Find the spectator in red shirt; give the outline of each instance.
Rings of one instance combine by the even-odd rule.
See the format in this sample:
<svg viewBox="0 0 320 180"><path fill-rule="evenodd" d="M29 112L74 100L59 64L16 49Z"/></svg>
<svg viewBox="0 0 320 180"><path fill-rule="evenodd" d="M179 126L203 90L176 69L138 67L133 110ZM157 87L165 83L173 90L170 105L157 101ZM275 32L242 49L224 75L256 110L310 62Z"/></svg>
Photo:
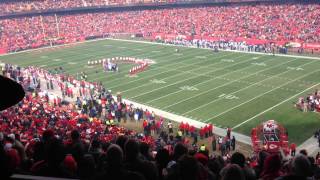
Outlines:
<svg viewBox="0 0 320 180"><path fill-rule="evenodd" d="M185 125L183 121L182 121L179 126L179 130L182 132L183 136L185 132Z"/></svg>

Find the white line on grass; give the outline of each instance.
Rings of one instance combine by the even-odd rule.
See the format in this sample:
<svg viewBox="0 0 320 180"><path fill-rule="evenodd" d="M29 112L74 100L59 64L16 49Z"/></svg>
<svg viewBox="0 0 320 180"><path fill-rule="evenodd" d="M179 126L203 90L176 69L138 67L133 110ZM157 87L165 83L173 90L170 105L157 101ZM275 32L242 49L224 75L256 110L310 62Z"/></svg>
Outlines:
<svg viewBox="0 0 320 180"><path fill-rule="evenodd" d="M250 121L255 118L271 110L292 99L293 98L294 98L300 94L305 92L315 87L320 85L320 83L319 83L317 84L316 84L308 88L301 92L294 95L279 103L263 111L248 119L237 125L232 128L233 129L235 129ZM313 73L319 71L318 69L317 71L311 72ZM308 73L309 75L311 74L309 73Z"/></svg>
<svg viewBox="0 0 320 180"><path fill-rule="evenodd" d="M213 80L218 79L224 76L237 72L242 71L242 70L250 67L252 66L248 66L242 69L239 69L235 71L232 71L228 73L218 76L215 77L199 83L193 84L193 86L196 86ZM165 95L154 99L149 101L146 101L149 103L166 97L174 94L179 93L183 91L185 91L181 89L181 90L176 91ZM208 92L212 90L216 89L225 85L225 84L219 86L214 88L215 89L211 89L207 91L204 92ZM207 76L205 75L206 73L203 74L199 75L198 73L198 76ZM164 108L171 107L171 105L169 106L164 107ZM230 66L236 65L234 64ZM185 101L181 101L179 102L183 102ZM176 104L177 103L173 104L176 105ZM195 97L197 96L192 96ZM238 64L237 62L236 64ZM200 94L202 94L201 92Z"/></svg>
<svg viewBox="0 0 320 180"><path fill-rule="evenodd" d="M259 95L244 102L227 110L216 115L210 118L207 119L210 119L203 122L208 122L215 118L216 118L224 114L233 110L234 109L239 107L256 99L265 95L266 94L267 94L277 89L279 89L284 86L292 82L297 81L297 79L300 79L310 74L310 73L307 74L303 76L300 76L299 78L291 80L292 81L285 82L287 83L280 85L282 86L278 86L264 93ZM297 92L300 94L301 92L302 91ZM313 71L312 73L314 73Z"/></svg>
<svg viewBox="0 0 320 180"><path fill-rule="evenodd" d="M130 84L130 83L138 81L143 79L147 79L153 77L155 77L160 74L164 74L171 71L175 71L175 69L170 69L166 71L160 71L162 72L149 76L145 76L141 78L137 79L136 80L125 83L122 83L118 85L109 87L107 88L113 89L111 88L119 87L126 84ZM132 87L134 88L130 88L125 91L121 91L124 92L134 89L144 86L148 85L150 84L143 84L143 85ZM191 65L191 66L199 63L200 62L195 62L193 63L184 65L181 67L178 68L183 68ZM165 80L165 79L174 77L183 74L181 73L177 73L176 75L167 77L162 79L159 80ZM200 67L195 69L199 69L207 67L209 67L207 66L198 66ZM215 62L217 63L214 63L210 65L209 66L220 64L220 62ZM169 65L164 65L167 66L172 66L172 64L167 64ZM184 62L178 62L174 64L182 63ZM227 56L229 55L225 55L223 56ZM156 66L155 69L157 68ZM160 69L159 66L158 68ZM242 57L241 55L240 57ZM162 66L161 68L163 68ZM193 70L195 70L194 68Z"/></svg>
<svg viewBox="0 0 320 180"><path fill-rule="evenodd" d="M53 59L51 62L48 58L48 60L45 60L47 65L49 66L47 67L53 66L57 66L55 65L61 64L61 59ZM29 61L26 61L26 63L22 62L23 63L19 63L24 66L26 65L30 65L31 64L35 66L39 66L37 65L43 63L44 59L43 61L40 57L38 60L40 61L34 61L30 63ZM86 53L82 52L81 54L83 55L96 56L94 55L89 54L91 53ZM71 55L66 55L59 57L60 58L70 58L70 56ZM76 54L77 53L73 51L69 51L71 52ZM72 57L76 57L80 55L74 55L76 56L71 56ZM69 60L65 61L68 62L68 61Z"/></svg>
<svg viewBox="0 0 320 180"><path fill-rule="evenodd" d="M254 83L250 85L243 88L239 89L238 90L228 94L231 94L229 95L234 94L249 88L257 84L259 84L265 81L274 77L276 77L282 74L284 74L290 71L291 70L286 70L288 71L284 71L280 73L269 77L260 81ZM194 111L202 108L208 105L216 102L224 98L220 97L218 97L218 98L214 100L197 107L197 108L190 110L182 114L182 115L187 114ZM309 64L314 62L315 61L310 61L312 62L309 62L300 66L299 67ZM252 76L253 75L248 75L250 76L247 76L248 77ZM236 81L235 79L234 81L230 81L232 82ZM265 70L264 68L263 72ZM243 78L246 78L246 75L245 77ZM243 79L242 77L241 79Z"/></svg>
<svg viewBox="0 0 320 180"><path fill-rule="evenodd" d="M107 87L110 89L121 86L127 84L131 84L129 83L135 82L139 80L148 78L158 76L156 75L162 74L173 70L171 69L167 70L169 71L163 71L159 73L149 76L144 76L133 81L132 81L125 83L121 83L115 86L113 86ZM199 62L192 63L190 64L186 64L186 62L179 62L179 61L175 63L168 63L167 65L161 66L156 66L152 69L160 69L160 67L163 68L168 66L169 67L176 64L185 64L180 67L180 68L189 66L194 64L198 64ZM119 79L123 79L124 77L122 78L118 78L107 82L110 83L111 83L115 81L119 81ZM164 62L168 62L172 61L171 57L169 60L165 61L161 61L162 63ZM101 77L97 77L97 78L92 79L92 81L96 80L101 79ZM224 55L220 57L223 57L228 56L233 54L224 54ZM119 73L121 74L125 74L128 72ZM181 58L176 59L177 60ZM218 58L220 58L219 56ZM214 57L213 59L215 59ZM210 60L212 60L211 58Z"/></svg>
<svg viewBox="0 0 320 180"><path fill-rule="evenodd" d="M279 89L295 92L300 92L299 90L288 88L281 88ZM242 83L250 85L253 84L253 83L246 81L237 80L236 82ZM307 85L309 86L311 84L318 83L316 82L306 84L304 81L295 80L298 82L303 82L304 84L302 85ZM272 88L274 86L263 84L259 85L259 86ZM281 77L273 77L276 78L286 80L292 81L291 80L293 79L285 79ZM219 78L221 79L229 81L233 81L232 79L224 78ZM270 77L269 75L268 77Z"/></svg>
<svg viewBox="0 0 320 180"><path fill-rule="evenodd" d="M167 109L168 108L176 105L186 101L194 98L211 91L227 85L231 84L237 80L233 80L233 81L223 84L212 89L210 89L201 93L195 95L185 99L172 104L163 108L163 109ZM246 78L258 73L259 73L272 68L283 65L284 64L294 61L295 60L291 60L283 63L279 64L278 64L274 66L258 71L255 73L245 76L239 79L241 79ZM245 68L247 68L253 66L251 65L250 65ZM238 71L234 71L232 72L236 72Z"/></svg>
<svg viewBox="0 0 320 180"><path fill-rule="evenodd" d="M132 97L130 98L136 98L136 97L144 95L158 90L164 88L177 84L178 84L184 81L192 79L196 77L204 76L204 75L208 74L221 70L226 69L224 68L235 66L233 65L244 63L250 61L250 59L248 60L240 61L240 62L227 66L226 66L222 68L218 68L213 71L210 71L206 73L199 75L194 76L189 78L180 80L181 81L177 81L174 83L168 84L168 85L157 88L150 91L145 92ZM133 88L127 89L126 91L122 91L125 92L130 91L130 90L139 88L145 86L149 85L147 82L146 84L139 86L137 86ZM211 64L211 65L199 68L191 69L194 70L204 68L206 68L216 64ZM181 73L178 73L177 75L166 77L168 78L160 79L161 80L166 80L164 79L175 77L173 76L181 75ZM249 67L248 65L247 67L239 69L239 70L244 69ZM232 73L236 71L233 71L229 73ZM210 79L206 81L209 81L213 79ZM242 57L243 56L239 56L238 58ZM190 71L185 71L186 73ZM203 83L205 82L200 82ZM220 63L216 63L218 64Z"/></svg>
<svg viewBox="0 0 320 180"><path fill-rule="evenodd" d="M135 53L126 56L132 56L130 57L139 56L145 56L150 54L151 53L143 52L141 53ZM123 74L125 75L129 73L126 71L124 71L119 73L109 74L107 77L109 78L117 75L121 75ZM93 81L98 80L104 78L104 76L98 76L95 78L91 79L91 81ZM113 81L115 81L123 78L119 78L108 82L109 83ZM101 59L103 57L107 57L104 55L102 57L101 55ZM154 56L152 55L151 55L150 58ZM115 51L118 52L122 52L120 51ZM122 77L125 78L127 77ZM156 56L158 56L157 54Z"/></svg>

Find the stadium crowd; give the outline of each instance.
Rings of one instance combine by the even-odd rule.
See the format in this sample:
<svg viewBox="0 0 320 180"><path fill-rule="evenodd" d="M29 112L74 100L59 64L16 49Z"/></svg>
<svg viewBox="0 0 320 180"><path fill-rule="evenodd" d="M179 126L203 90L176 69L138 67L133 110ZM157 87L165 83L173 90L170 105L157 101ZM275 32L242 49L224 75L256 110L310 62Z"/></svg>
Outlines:
<svg viewBox="0 0 320 180"><path fill-rule="evenodd" d="M75 0L29 0L27 1L5 1L0 3L1 15L8 14L24 12L41 10L58 9L71 8L80 7L84 7L83 1Z"/></svg>
<svg viewBox="0 0 320 180"><path fill-rule="evenodd" d="M165 126L163 118L156 116L154 112L135 107L122 101L121 95L114 96L99 83L91 83L63 74L53 74L39 68L31 67L23 68L6 64L2 73L22 84L27 92L26 97L15 106L0 112L0 178L5 179L13 173L84 179L119 179L174 180L178 179L197 180L261 179L265 180L282 179L320 179L320 153L315 158L308 156L307 151L303 150L296 154L291 152L292 157L283 153L273 154L263 151L246 158L242 153L237 152L235 140L229 128L226 137L216 137L213 133L214 127L210 124L198 130L186 122L181 122L174 135L173 125L170 121ZM296 40L307 42L320 42L320 30L319 25L320 5L287 4L289 5L223 6L196 8L150 10L123 12L80 14L57 16L40 16L17 18L0 20L0 47L12 51L49 45L82 41L91 36L102 36L111 33L140 33L149 38L155 33L199 35L228 38L246 37L281 41ZM90 0L76 1L72 0L62 1L45 1L28 1L33 4L25 6L24 1L13 3L0 3L0 10L5 9L4 13L37 9L89 6L94 6L111 1L96 1ZM300 100L297 104L301 109L316 110L319 102L316 93ZM130 121L140 123L143 129L143 134L118 125L122 121ZM210 138L211 148L202 144L198 146L198 139ZM76 98L74 103L66 100ZM209 154L209 148L216 153ZM62 72L62 68L55 70ZM217 150L222 151L219 156ZM295 151L295 145L291 149Z"/></svg>
<svg viewBox="0 0 320 180"><path fill-rule="evenodd" d="M2 2L0 2L0 15L10 14L17 13L25 12L26 13L32 11L44 11L56 9L68 9L82 7L94 7L99 6L120 5L128 5L146 3L158 3L175 2L175 0L164 0L160 1L156 0L132 0L128 1L124 0L26 0L28 1L22 0L14 0L12 1L6 0Z"/></svg>
<svg viewBox="0 0 320 180"><path fill-rule="evenodd" d="M38 16L18 18L6 19L0 21L0 47L12 51L54 44L68 43L78 41L82 41L90 37L101 37L116 33L142 34L146 38L154 38L155 35L161 33L165 34L206 36L218 38L234 39L239 38L249 38L284 42L291 41L295 41L307 43L320 43L320 24L319 20L320 12L320 4L267 4L265 5L220 6L196 8L182 8L155 10L144 10L121 12L91 13L56 16Z"/></svg>
<svg viewBox="0 0 320 180"><path fill-rule="evenodd" d="M202 145L197 148L197 130L191 125L182 122L179 126L176 135L173 134L173 124L169 121L167 125L168 131L164 129L164 119L157 117L154 113L127 105L122 100L120 94L114 97L99 84L76 80L69 76L58 74L51 74L44 70L34 67L22 68L6 64L3 70L3 74L21 83L27 91L26 97L17 105L0 112L0 158L1 177L6 177L13 173L17 173L46 176L88 179L129 179L127 178L152 180L163 179L211 180L218 179L266 179L308 179L312 177L319 180L320 170L320 157L313 158L308 156L306 151L302 151L293 158L287 156L283 154L270 154L265 151L247 158L242 153L231 151L235 149L234 137L232 138L231 128L227 130L227 136L216 138L212 133L212 126L205 126L199 131L200 138L210 137L213 150L220 149L222 154L209 154L208 147ZM120 126L118 122L124 120L141 122L145 133L138 133ZM69 103L64 100L77 95L76 103ZM50 89L61 93L62 97L49 93ZM194 138L194 142L190 143L188 138L189 134ZM63 71L62 67L55 71ZM158 138L154 135L159 134Z"/></svg>

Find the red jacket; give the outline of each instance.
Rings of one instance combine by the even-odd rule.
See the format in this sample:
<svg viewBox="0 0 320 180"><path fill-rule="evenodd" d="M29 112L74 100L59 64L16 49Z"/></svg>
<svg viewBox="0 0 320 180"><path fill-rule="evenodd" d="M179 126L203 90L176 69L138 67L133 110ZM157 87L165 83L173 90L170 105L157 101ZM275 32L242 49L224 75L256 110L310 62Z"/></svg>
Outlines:
<svg viewBox="0 0 320 180"><path fill-rule="evenodd" d="M195 128L192 124L189 128L190 133L191 132L195 132Z"/></svg>
<svg viewBox="0 0 320 180"><path fill-rule="evenodd" d="M210 123L208 127L209 128L209 132L212 132L213 130L213 125Z"/></svg>
<svg viewBox="0 0 320 180"><path fill-rule="evenodd" d="M199 134L201 135L199 136L204 136L205 132L205 128L201 128Z"/></svg>
<svg viewBox="0 0 320 180"><path fill-rule="evenodd" d="M143 123L143 128L145 128L148 124L146 120L144 120Z"/></svg>
<svg viewBox="0 0 320 180"><path fill-rule="evenodd" d="M183 122L181 122L179 126L180 131L181 130L184 130L185 128L185 126Z"/></svg>
<svg viewBox="0 0 320 180"><path fill-rule="evenodd" d="M185 126L185 130L188 131L189 131L189 127L190 128L188 123L186 123Z"/></svg>

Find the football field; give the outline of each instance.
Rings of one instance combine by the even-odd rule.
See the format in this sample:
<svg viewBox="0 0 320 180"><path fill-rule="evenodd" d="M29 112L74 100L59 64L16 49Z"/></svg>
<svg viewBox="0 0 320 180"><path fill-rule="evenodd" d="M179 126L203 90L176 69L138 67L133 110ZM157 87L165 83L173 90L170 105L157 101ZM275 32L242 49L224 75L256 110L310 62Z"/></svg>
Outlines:
<svg viewBox="0 0 320 180"><path fill-rule="evenodd" d="M179 52L175 52L176 47L135 42L111 40L101 40L49 49L43 49L8 55L0 57L0 61L23 66L36 66L51 70L56 68L63 67L67 73L74 76L83 71L88 74L88 80L102 82L107 89L111 89L113 93L120 92L124 98L149 106L206 123L210 122L219 127L231 127L235 131L243 134L250 135L251 129L266 120L273 119L283 124L288 130L290 140L299 144L311 137L314 131L320 127L320 114L312 112L301 112L293 106L301 95L305 97L309 94L320 88L320 59L306 59L298 57L289 57L221 51L216 53L206 49L179 47ZM86 65L88 61L115 57L122 56L141 58L146 58L156 61L146 71L139 73L133 77L128 76L129 69L134 65L131 64L119 64L120 72L103 72L102 65L90 66Z"/></svg>

